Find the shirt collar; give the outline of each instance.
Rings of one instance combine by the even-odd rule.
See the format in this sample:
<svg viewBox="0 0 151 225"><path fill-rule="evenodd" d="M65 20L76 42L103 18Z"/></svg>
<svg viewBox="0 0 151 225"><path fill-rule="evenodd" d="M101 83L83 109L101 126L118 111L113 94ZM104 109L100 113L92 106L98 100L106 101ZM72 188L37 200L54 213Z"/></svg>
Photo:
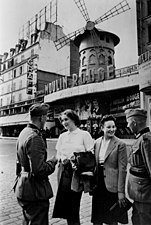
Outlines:
<svg viewBox="0 0 151 225"><path fill-rule="evenodd" d="M72 133L73 134L77 134L80 129L78 128L77 128L73 131L68 131L68 135Z"/></svg>
<svg viewBox="0 0 151 225"><path fill-rule="evenodd" d="M143 129L137 134L136 133L136 138L138 138L145 133L150 132L150 131L149 127L147 127Z"/></svg>

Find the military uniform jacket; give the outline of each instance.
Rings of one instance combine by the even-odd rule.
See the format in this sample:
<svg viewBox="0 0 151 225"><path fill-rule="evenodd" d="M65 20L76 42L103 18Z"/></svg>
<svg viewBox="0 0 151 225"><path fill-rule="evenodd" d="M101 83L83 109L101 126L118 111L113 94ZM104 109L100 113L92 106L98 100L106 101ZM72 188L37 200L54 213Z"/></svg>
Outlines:
<svg viewBox="0 0 151 225"><path fill-rule="evenodd" d="M53 195L52 189L49 181L48 178L49 175L54 172L55 167L55 163L50 160L46 161L47 159L47 155L46 146L41 133L39 129L34 125L33 124L29 124L20 134L17 143L17 159L21 167L21 171L19 175L19 179L15 190L17 198L30 201L50 199Z"/></svg>
<svg viewBox="0 0 151 225"><path fill-rule="evenodd" d="M132 152L130 158L130 164L131 164L129 177L128 180L128 191L129 197L135 201L142 202L151 203L151 133L149 129L150 128L145 128L136 136L137 140L136 141L132 147Z"/></svg>

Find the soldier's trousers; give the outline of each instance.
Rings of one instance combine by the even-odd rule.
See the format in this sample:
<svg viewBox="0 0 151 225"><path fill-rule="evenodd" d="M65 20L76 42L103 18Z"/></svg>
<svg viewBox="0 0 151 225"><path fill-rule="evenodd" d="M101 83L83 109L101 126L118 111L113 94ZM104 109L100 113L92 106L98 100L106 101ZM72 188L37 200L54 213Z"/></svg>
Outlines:
<svg viewBox="0 0 151 225"><path fill-rule="evenodd" d="M22 207L23 213L23 225L48 225L49 223L48 215L49 211L49 200L39 201L31 202L25 201L18 199L18 202L21 207Z"/></svg>
<svg viewBox="0 0 151 225"><path fill-rule="evenodd" d="M132 224L135 225L151 225L151 203L143 203L137 202L135 201L133 205L132 218Z"/></svg>

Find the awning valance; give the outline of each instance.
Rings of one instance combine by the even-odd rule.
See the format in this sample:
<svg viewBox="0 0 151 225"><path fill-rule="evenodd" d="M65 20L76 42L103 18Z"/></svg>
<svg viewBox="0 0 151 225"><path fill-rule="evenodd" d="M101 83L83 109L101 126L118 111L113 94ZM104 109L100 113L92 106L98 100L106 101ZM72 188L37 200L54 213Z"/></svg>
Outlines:
<svg viewBox="0 0 151 225"><path fill-rule="evenodd" d="M27 124L29 121L29 113L24 113L26 114L15 114L17 115L4 116L0 117L0 127L5 126L17 125L22 124Z"/></svg>

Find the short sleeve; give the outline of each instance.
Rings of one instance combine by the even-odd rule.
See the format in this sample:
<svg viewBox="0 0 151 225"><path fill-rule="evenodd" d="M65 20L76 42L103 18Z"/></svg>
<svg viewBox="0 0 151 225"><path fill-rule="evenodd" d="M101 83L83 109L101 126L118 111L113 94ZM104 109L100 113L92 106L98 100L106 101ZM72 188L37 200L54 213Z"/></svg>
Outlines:
<svg viewBox="0 0 151 225"><path fill-rule="evenodd" d="M87 131L83 131L84 144L86 152L87 151L93 151L94 149L94 141L91 136L89 132Z"/></svg>

